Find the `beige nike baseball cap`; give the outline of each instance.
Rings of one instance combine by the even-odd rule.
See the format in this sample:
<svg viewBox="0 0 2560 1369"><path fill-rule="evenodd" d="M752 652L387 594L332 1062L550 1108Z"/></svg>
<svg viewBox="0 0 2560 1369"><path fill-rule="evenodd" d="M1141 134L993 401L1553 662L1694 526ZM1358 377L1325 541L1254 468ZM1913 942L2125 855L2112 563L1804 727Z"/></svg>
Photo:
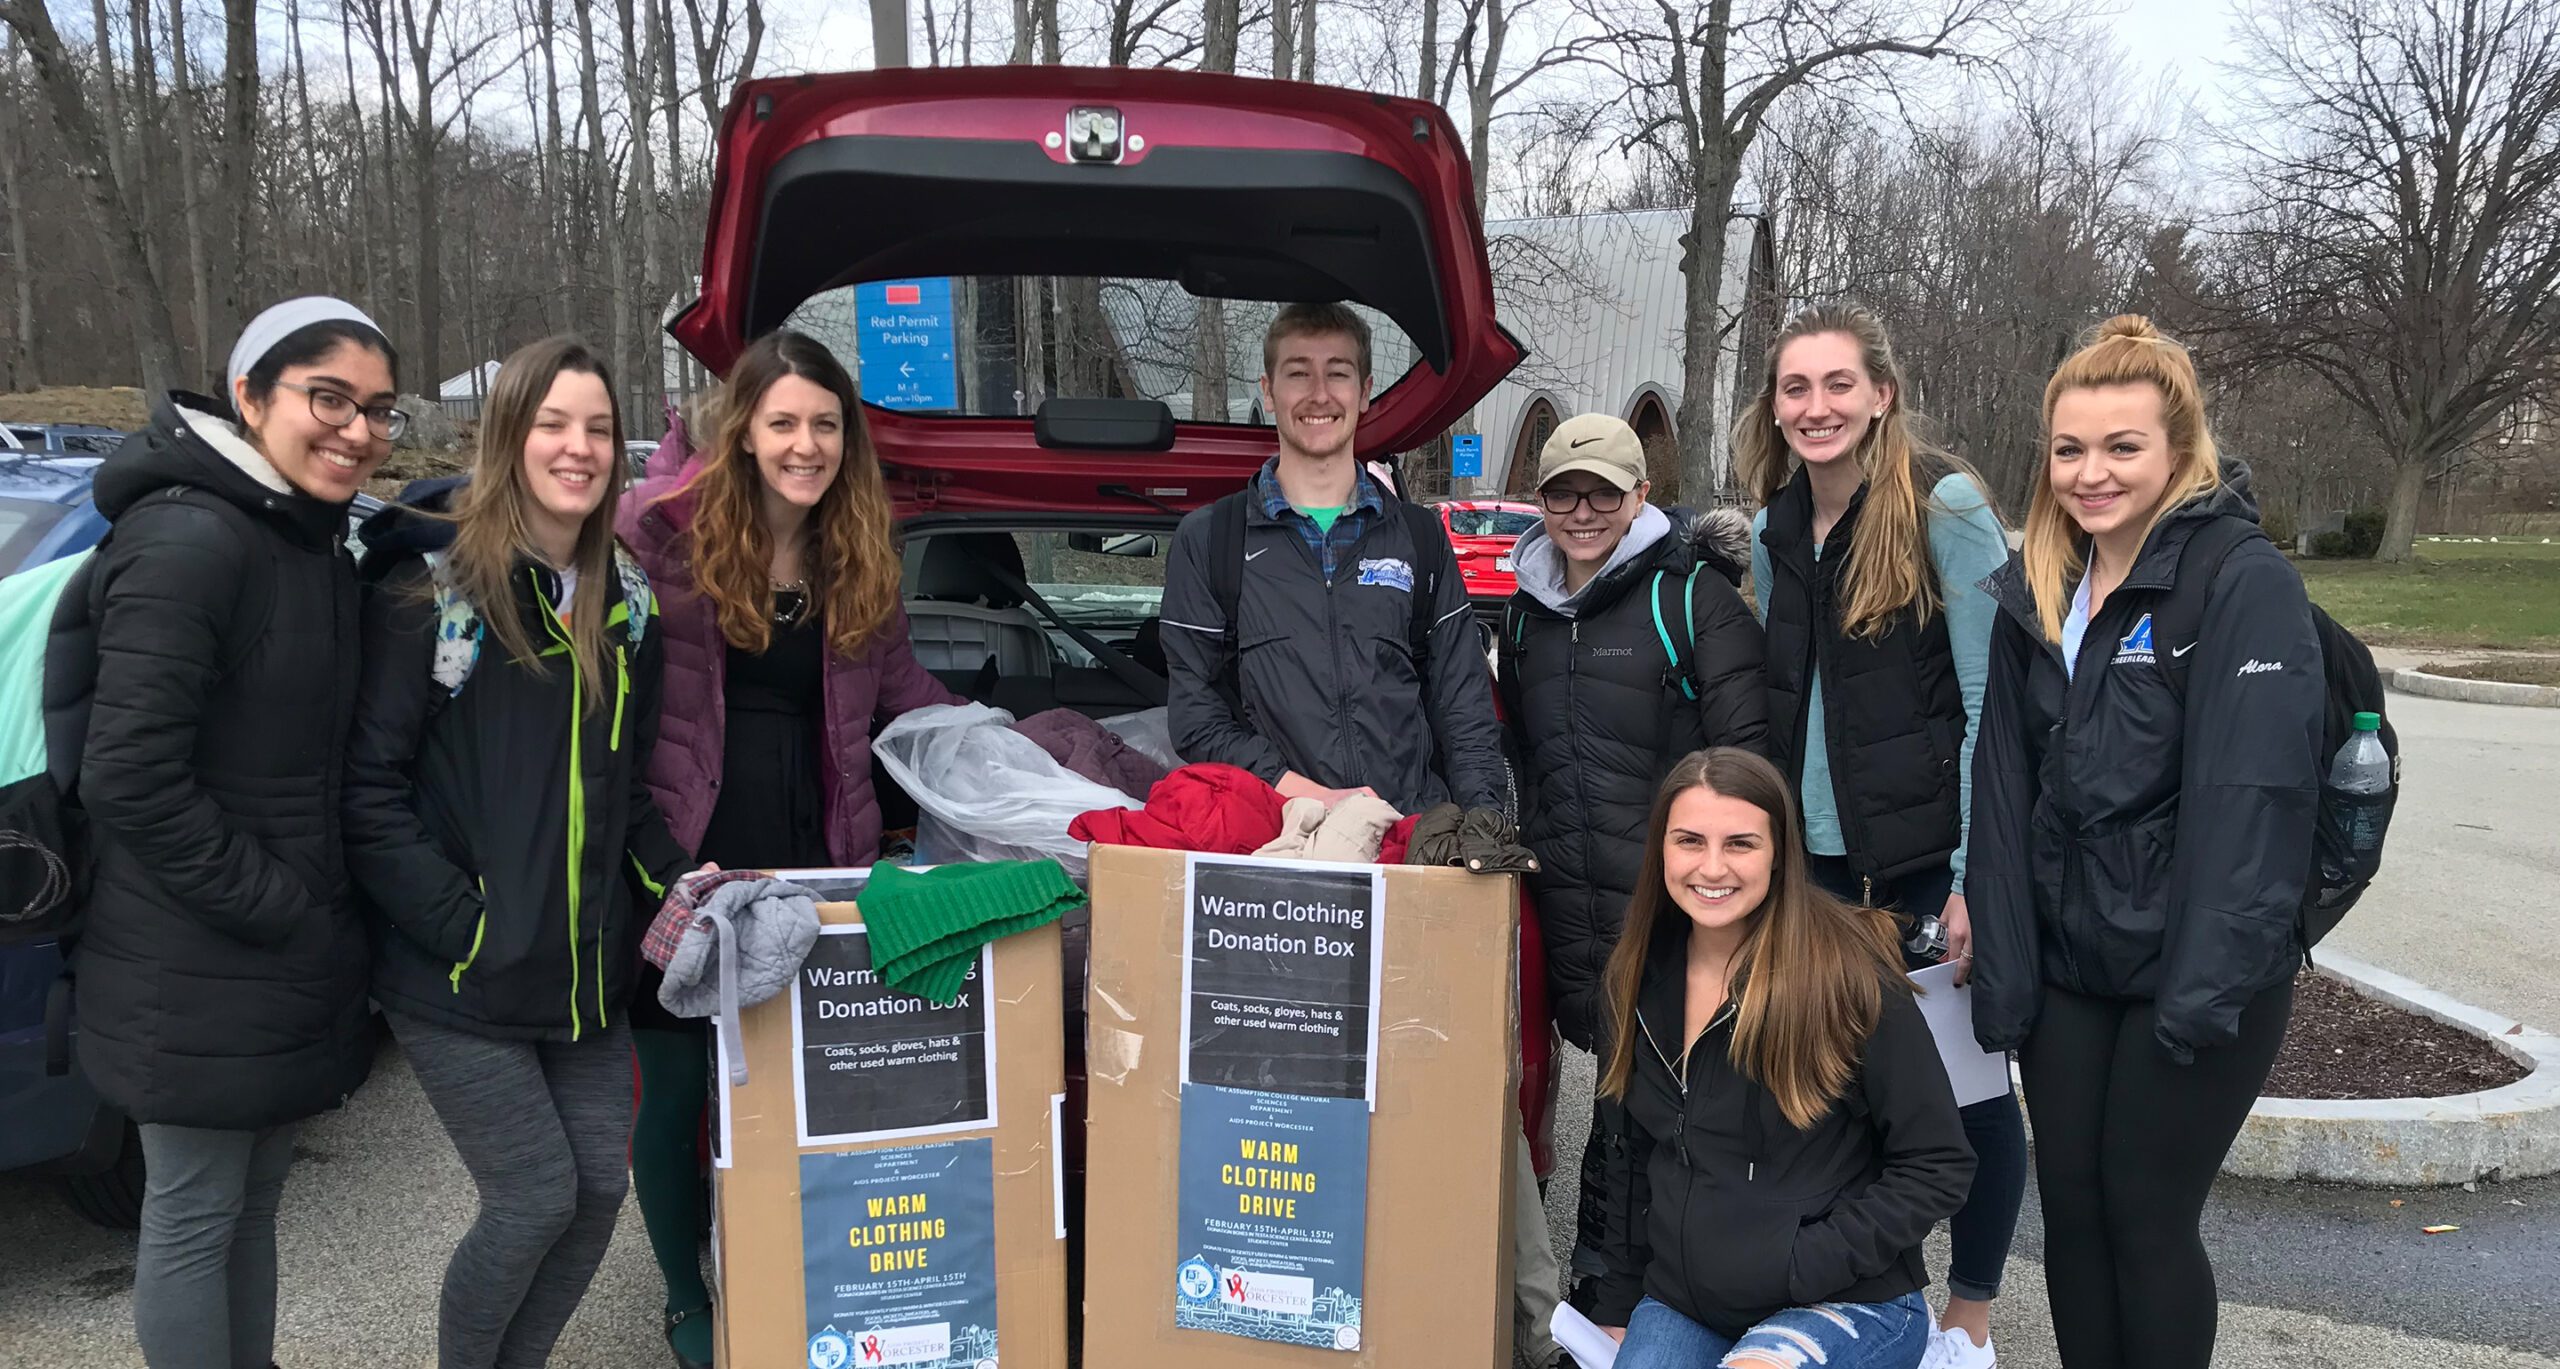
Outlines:
<svg viewBox="0 0 2560 1369"><path fill-rule="evenodd" d="M1567 472L1586 471L1601 477L1622 491L1632 491L1646 479L1646 459L1642 444L1631 426L1617 417L1601 413L1586 413L1566 420L1551 435L1540 451L1535 478L1539 488Z"/></svg>

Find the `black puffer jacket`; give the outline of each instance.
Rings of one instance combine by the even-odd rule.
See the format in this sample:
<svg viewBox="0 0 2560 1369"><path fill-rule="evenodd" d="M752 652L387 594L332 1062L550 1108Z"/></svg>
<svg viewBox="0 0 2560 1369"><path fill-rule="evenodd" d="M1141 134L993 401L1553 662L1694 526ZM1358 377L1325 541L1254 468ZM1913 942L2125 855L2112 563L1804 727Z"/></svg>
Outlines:
<svg viewBox="0 0 2560 1369"><path fill-rule="evenodd" d="M507 1039L577 1040L590 1028L622 1021L635 975L639 935L657 908L634 903L631 875L659 888L689 867L642 780L657 727L660 657L658 634L615 620L606 633L617 673L598 708L585 705L567 652L545 656L541 673L515 662L492 631L458 695L433 677L439 618L422 553L448 543L452 528L394 506L365 523L365 681L350 750L347 802L348 863L377 917L376 995L387 1007L464 1031ZM538 633L557 633L558 576L525 563L512 605ZM614 620L627 618L623 587L605 591ZM449 492L439 488L419 501L439 509Z"/></svg>
<svg viewBox="0 0 2560 1369"><path fill-rule="evenodd" d="M2187 540L2212 518L2258 519L2244 466L2226 462L2224 484L2161 520L2124 581L2100 606L2083 640L2075 678L2066 679L2060 647L2044 640L2017 561L1987 584L2004 609L1993 643L1982 737L1976 749L1973 845L1966 886L1975 936L1974 1011L1977 1034L1986 1049L2017 1049L2034 1026L2045 983L2095 997L2157 1000L2156 1037L2175 1060L2234 1040L2241 1008L2260 990L2291 977L2303 959L2296 918L2312 859L2326 697L2321 651L2300 577L2269 541L2251 538L2224 557L2194 641L2172 641L2151 618L2176 581ZM2162 667L2169 655L2185 662L2184 700Z"/></svg>
<svg viewBox="0 0 2560 1369"><path fill-rule="evenodd" d="M353 566L341 547L346 510L292 490L207 399L176 395L98 471L95 498L115 528L96 565L97 679L77 792L92 822L95 880L75 958L81 1068L103 1096L140 1122L251 1130L307 1117L340 1104L365 1079L370 1063L364 939L344 870L338 799L344 740L358 685L358 631Z"/></svg>
<svg viewBox="0 0 2560 1369"><path fill-rule="evenodd" d="M1747 522L1735 516L1683 516L1667 534L1595 579L1563 615L1528 588L1515 595L1506 612L1497 665L1510 731L1522 757L1522 835L1541 863L1530 879L1543 936L1551 1006L1561 1034L1581 1049L1594 1048L1601 971L1612 950L1643 861L1651 808L1661 779L1679 758L1706 746L1731 745L1766 751L1767 731L1761 630L1735 586L1747 566ZM1666 631L1675 643L1685 635L1694 701L1682 693L1680 672L1663 644ZM1533 530L1518 555L1532 556Z"/></svg>
<svg viewBox="0 0 2560 1369"><path fill-rule="evenodd" d="M1603 1326L1623 1326L1640 1297L1649 1296L1728 1338L1785 1308L1826 1301L1885 1302L1927 1286L1922 1244L1931 1229L1962 1206L1976 1165L1934 1039L1907 987L1887 984L1878 1022L1865 1042L1859 1069L1844 1096L1806 1131L1793 1128L1768 1092L1737 1070L1730 1056L1736 1009L1729 1003L1694 1043L1684 1043L1687 922L1673 913L1659 926L1644 968L1633 1069L1625 1099L1626 1136L1610 1157L1603 1278L1591 1318ZM1674 1070L1686 1044L1686 1074Z"/></svg>

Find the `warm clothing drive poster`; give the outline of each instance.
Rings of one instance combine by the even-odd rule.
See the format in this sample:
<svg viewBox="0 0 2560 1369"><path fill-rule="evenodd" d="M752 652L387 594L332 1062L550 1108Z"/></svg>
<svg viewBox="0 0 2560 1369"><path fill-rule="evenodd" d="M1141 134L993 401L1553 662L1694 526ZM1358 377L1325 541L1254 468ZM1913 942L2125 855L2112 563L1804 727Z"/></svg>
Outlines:
<svg viewBox="0 0 2560 1369"><path fill-rule="evenodd" d="M1360 1348L1370 1109L1374 1104L1382 876L1371 867L1193 857L1186 880L1181 1133L1177 1173L1176 1326L1345 1351Z"/></svg>
<svg viewBox="0 0 2560 1369"><path fill-rule="evenodd" d="M1359 1098L1321 1098L1230 1089L1196 1083L1182 1089L1175 1318L1178 1327L1340 1350L1360 1347L1369 1131L1367 1104Z"/></svg>
<svg viewBox="0 0 2560 1369"><path fill-rule="evenodd" d="M1192 856L1188 863L1185 897L1185 960L1182 1082L1374 1102L1378 988L1377 915L1383 903L1383 876L1373 867Z"/></svg>
<svg viewBox="0 0 2560 1369"><path fill-rule="evenodd" d="M854 1369L881 1365L895 1369L992 1369L998 1359L992 1141L983 1137L919 1146L848 1153L802 1155L800 1162L809 1369Z"/></svg>
<svg viewBox="0 0 2560 1369"><path fill-rule="evenodd" d="M993 1125L995 1069L989 952L981 950L954 1005L940 1006L893 989L872 970L868 937L859 925L827 924L791 984L798 1138L802 1146L930 1135Z"/></svg>

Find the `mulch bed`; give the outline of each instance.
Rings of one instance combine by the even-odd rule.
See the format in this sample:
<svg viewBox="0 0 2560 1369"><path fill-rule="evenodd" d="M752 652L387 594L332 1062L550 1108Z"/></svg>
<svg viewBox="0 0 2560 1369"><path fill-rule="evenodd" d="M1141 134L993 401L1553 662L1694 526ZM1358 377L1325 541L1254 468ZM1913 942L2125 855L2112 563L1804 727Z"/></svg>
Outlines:
<svg viewBox="0 0 2560 1369"><path fill-rule="evenodd" d="M2274 1070L2262 1092L2264 1096L2299 1099L2434 1098L2497 1088L2524 1077L2528 1069L2468 1032L2363 995L2329 977L2306 970L2297 977L2292 1018Z"/></svg>
<svg viewBox="0 0 2560 1369"><path fill-rule="evenodd" d="M2428 662L2420 667L2422 673L2466 679L2546 686L2560 686L2560 658L2536 657L2504 657L2478 661L2451 663Z"/></svg>

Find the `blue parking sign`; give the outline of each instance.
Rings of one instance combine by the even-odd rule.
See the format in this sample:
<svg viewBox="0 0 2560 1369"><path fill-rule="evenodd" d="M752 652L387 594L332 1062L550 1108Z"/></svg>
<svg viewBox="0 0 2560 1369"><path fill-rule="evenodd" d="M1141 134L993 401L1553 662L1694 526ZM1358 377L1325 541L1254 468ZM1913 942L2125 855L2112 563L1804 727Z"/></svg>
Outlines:
<svg viewBox="0 0 2560 1369"><path fill-rule="evenodd" d="M949 277L862 283L854 293L860 326L857 345L861 395L868 402L896 410L949 410L959 408L954 357L954 318L952 285Z"/></svg>
<svg viewBox="0 0 2560 1369"><path fill-rule="evenodd" d="M1452 477L1461 479L1480 478L1483 473L1482 436L1478 434L1459 434L1452 437Z"/></svg>

